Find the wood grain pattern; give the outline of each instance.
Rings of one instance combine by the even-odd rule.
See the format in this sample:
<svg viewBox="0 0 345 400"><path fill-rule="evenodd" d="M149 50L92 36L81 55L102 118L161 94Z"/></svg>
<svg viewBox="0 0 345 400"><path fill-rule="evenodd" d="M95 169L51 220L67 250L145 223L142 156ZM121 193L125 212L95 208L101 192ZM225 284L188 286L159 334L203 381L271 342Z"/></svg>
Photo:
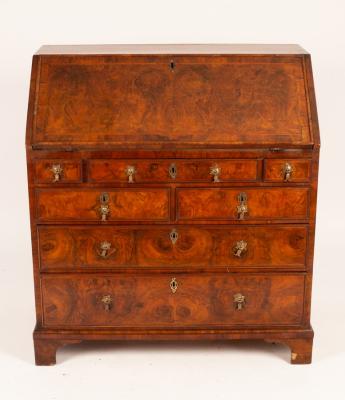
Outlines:
<svg viewBox="0 0 345 400"><path fill-rule="evenodd" d="M207 62L189 61L175 59L172 69L170 58L142 59L138 62L123 56L120 61L109 56L90 62L85 58L76 58L65 56L61 58L42 57L36 126L32 143L113 143L144 144L157 143L217 144L270 143L290 143L311 144L305 93L303 65L299 57L284 58L263 56L254 63L245 58L219 60L208 57Z"/></svg>
<svg viewBox="0 0 345 400"><path fill-rule="evenodd" d="M292 166L293 170L289 182L307 182L310 180L311 168L311 160L289 159L282 160L265 160L264 167L264 180L271 182L284 182L284 174L283 172L285 164L288 163Z"/></svg>
<svg viewBox="0 0 345 400"><path fill-rule="evenodd" d="M182 220L205 219L234 220L238 219L237 211L238 199L238 194L244 191L247 195L248 212L245 217L245 220L256 219L304 219L308 217L308 188L265 188L257 189L249 188L227 189L212 188L200 189L187 189L181 188L177 190L177 202L178 218Z"/></svg>
<svg viewBox="0 0 345 400"><path fill-rule="evenodd" d="M48 327L61 326L76 327L85 326L136 327L187 327L205 326L272 325L298 325L301 321L303 310L304 276L295 274L277 275L239 275L233 276L228 274L212 275L199 275L184 274L176 276L178 288L174 294L170 288L171 275L141 275L133 276L119 275L63 276L46 276L42 278L44 325ZM243 293L247 299L243 310L236 310L233 299L235 293ZM109 311L105 310L101 300L104 295L111 295L112 303Z"/></svg>
<svg viewBox="0 0 345 400"><path fill-rule="evenodd" d="M40 262L41 270L48 270L57 269L69 271L81 268L100 268L133 267L140 269L147 267L193 267L197 268L206 267L213 269L220 267L226 267L230 269L248 267L271 268L285 268L304 269L307 240L307 228L303 226L282 226L274 227L232 227L223 229L211 227L177 227L176 231L178 235L177 241L174 245L169 237L173 227L157 227L153 226L141 228L113 227L107 227L99 228L95 227L79 226L56 227L44 226L39 227ZM248 245L247 250L242 257L235 256L233 249L239 240L245 240ZM100 257L100 244L103 240L111 243L110 255L105 258Z"/></svg>
<svg viewBox="0 0 345 400"><path fill-rule="evenodd" d="M168 220L169 216L169 191L165 189L142 189L92 190L75 190L65 191L50 189L45 190L41 190L37 192L37 216L41 221L69 220L101 221L99 209L101 203L99 199L101 194L105 192L109 194L109 203L110 213L107 220Z"/></svg>
<svg viewBox="0 0 345 400"><path fill-rule="evenodd" d="M135 183L158 182L212 182L213 178L210 174L211 167L217 165L221 170L219 178L221 182L238 181L256 181L258 173L257 160L220 160L216 159L212 160L178 160L174 159L166 160L139 160L116 160L108 159L106 160L90 160L88 163L88 180L92 182L128 182L126 171L127 166L134 166L136 170L134 177ZM169 175L169 169L173 163L177 171L175 179Z"/></svg>

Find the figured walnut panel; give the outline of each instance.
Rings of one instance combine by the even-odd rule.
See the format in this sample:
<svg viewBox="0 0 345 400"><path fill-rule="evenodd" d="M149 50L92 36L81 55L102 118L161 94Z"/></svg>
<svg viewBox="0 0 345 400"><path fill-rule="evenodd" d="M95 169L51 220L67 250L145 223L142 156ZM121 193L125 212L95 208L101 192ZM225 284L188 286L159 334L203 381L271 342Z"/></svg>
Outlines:
<svg viewBox="0 0 345 400"><path fill-rule="evenodd" d="M114 227L54 227L40 226L39 231L40 260L41 270L58 269L74 270L74 268L135 267L218 267L250 267L277 268L282 267L301 268L305 267L305 255L307 240L307 228L303 226L255 227L227 227L226 229L193 227L176 227L178 237L174 244L170 238L171 227L120 228ZM239 240L247 241L247 249L241 257L234 256L234 248ZM104 240L112 245L105 259L100 256L100 245Z"/></svg>
<svg viewBox="0 0 345 400"><path fill-rule="evenodd" d="M45 276L41 278L43 301L44 325L48 327L60 326L71 327L94 326L123 327L181 327L206 326L273 325L292 325L301 323L304 298L304 275L291 274L281 275L247 275L241 274L231 275L227 274L179 275L175 277L178 284L176 292L172 292L170 285L173 276L168 275L139 275ZM245 295L246 302L243 310L236 310L233 296L238 293ZM111 296L111 308L107 311L101 299L105 296Z"/></svg>
<svg viewBox="0 0 345 400"><path fill-rule="evenodd" d="M177 203L178 219L183 220L208 219L229 220L238 220L237 207L239 203L238 198L239 193L244 192L247 196L248 213L245 216L245 220L266 219L305 219L308 215L308 188L265 188L255 189L249 188L227 189L214 188L208 189L183 189L181 188L177 190Z"/></svg>
<svg viewBox="0 0 345 400"><path fill-rule="evenodd" d="M66 220L73 221L85 220L88 221L100 221L101 218L99 210L101 193L106 192L109 196L109 205L110 213L107 218L109 220L169 220L169 189L121 189L111 190L101 189L97 190L93 189L87 190L66 190L64 191L51 189L37 190L37 217L42 221Z"/></svg>
<svg viewBox="0 0 345 400"><path fill-rule="evenodd" d="M42 57L36 124L33 143L90 144L125 144L179 143L203 145L261 143L311 144L312 140L309 129L302 57L277 57L264 56L255 58L255 62L245 57L211 57L199 62L192 57L181 61L176 57L172 66L169 58L155 57L142 58L140 63L124 56L120 59L109 57L85 59L66 56L62 57Z"/></svg>

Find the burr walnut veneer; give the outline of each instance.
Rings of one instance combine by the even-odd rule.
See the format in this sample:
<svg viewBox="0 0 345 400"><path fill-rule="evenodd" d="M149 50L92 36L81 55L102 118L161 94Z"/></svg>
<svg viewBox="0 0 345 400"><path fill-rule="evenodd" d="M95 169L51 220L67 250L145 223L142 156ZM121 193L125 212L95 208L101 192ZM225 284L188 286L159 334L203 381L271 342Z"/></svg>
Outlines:
<svg viewBox="0 0 345 400"><path fill-rule="evenodd" d="M288 344L293 364L311 362L313 333L310 323L311 295L319 149L319 136L310 55L297 45L129 45L113 46L44 46L33 58L26 137L37 325L34 331L36 363L40 365L55 364L57 347L65 344L101 340L205 340L260 339Z"/></svg>

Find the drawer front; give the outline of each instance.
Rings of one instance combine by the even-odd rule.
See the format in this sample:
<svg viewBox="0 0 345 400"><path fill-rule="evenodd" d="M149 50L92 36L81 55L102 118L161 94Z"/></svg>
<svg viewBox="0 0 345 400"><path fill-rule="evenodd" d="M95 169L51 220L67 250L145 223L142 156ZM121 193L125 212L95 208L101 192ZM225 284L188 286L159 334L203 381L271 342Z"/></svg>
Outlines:
<svg viewBox="0 0 345 400"><path fill-rule="evenodd" d="M37 190L37 215L39 220L44 221L76 221L80 220L91 221L107 221L126 220L130 221L137 220L169 220L169 189L139 189L93 190Z"/></svg>
<svg viewBox="0 0 345 400"><path fill-rule="evenodd" d="M241 204L245 204L247 208L243 215L243 220L278 219L306 219L308 216L308 188L267 188L251 189L247 188L235 189L224 189L216 188L194 189L181 188L177 190L177 218L180 220L237 220L241 218L241 214L238 208Z"/></svg>
<svg viewBox="0 0 345 400"><path fill-rule="evenodd" d="M206 228L202 227L162 227L137 228L103 227L99 228L72 226L65 227L53 226L40 226L39 231L40 260L41 270L84 268L139 267L209 267L213 268L222 267L304 268L307 239L307 228L303 226Z"/></svg>
<svg viewBox="0 0 345 400"><path fill-rule="evenodd" d="M65 183L80 183L82 180L82 174L81 161L77 161L57 160L38 160L34 162L35 174L35 182L40 183L50 183L54 184Z"/></svg>
<svg viewBox="0 0 345 400"><path fill-rule="evenodd" d="M72 327L99 326L111 327L176 327L258 325L297 325L301 323L303 312L305 277L301 274L291 274L283 275L273 274L259 275L231 274L168 275L124 275L71 275L56 275L44 276L41 281L43 300L44 326L49 327L61 326Z"/></svg>
<svg viewBox="0 0 345 400"><path fill-rule="evenodd" d="M271 182L310 182L311 166L311 160L301 159L285 159L283 160L269 159L264 161L264 180Z"/></svg>
<svg viewBox="0 0 345 400"><path fill-rule="evenodd" d="M89 160L88 165L88 179L92 182L126 182L130 181L134 183L153 182L207 182L218 181L222 182L235 181L257 181L257 160L151 160L107 160Z"/></svg>

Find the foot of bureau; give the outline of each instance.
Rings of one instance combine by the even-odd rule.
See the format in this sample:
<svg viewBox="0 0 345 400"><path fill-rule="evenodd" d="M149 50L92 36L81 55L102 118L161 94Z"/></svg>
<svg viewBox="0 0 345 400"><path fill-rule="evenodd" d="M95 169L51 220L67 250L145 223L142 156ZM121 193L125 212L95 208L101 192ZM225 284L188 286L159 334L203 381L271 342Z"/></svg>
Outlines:
<svg viewBox="0 0 345 400"><path fill-rule="evenodd" d="M34 338L35 363L38 366L50 366L56 364L56 355L57 349L65 345L69 344L73 344L80 343L80 340L64 340L46 339L42 339Z"/></svg>
<svg viewBox="0 0 345 400"><path fill-rule="evenodd" d="M86 330L74 331L65 330L61 331L35 329L34 334L35 357L36 365L52 365L56 364L56 353L59 348L69 344L77 344L84 341L90 342L105 341L109 342L152 341L193 341L256 340L263 340L269 343L281 343L291 348L291 364L310 364L312 356L313 330L311 329L294 329L289 331L281 329L273 330L242 330L238 329L234 330L212 330L206 329L192 330L118 330L88 331Z"/></svg>
<svg viewBox="0 0 345 400"><path fill-rule="evenodd" d="M291 364L310 364L312 360L312 354L313 338L308 338L304 339L290 339L283 342L290 347L291 351Z"/></svg>

